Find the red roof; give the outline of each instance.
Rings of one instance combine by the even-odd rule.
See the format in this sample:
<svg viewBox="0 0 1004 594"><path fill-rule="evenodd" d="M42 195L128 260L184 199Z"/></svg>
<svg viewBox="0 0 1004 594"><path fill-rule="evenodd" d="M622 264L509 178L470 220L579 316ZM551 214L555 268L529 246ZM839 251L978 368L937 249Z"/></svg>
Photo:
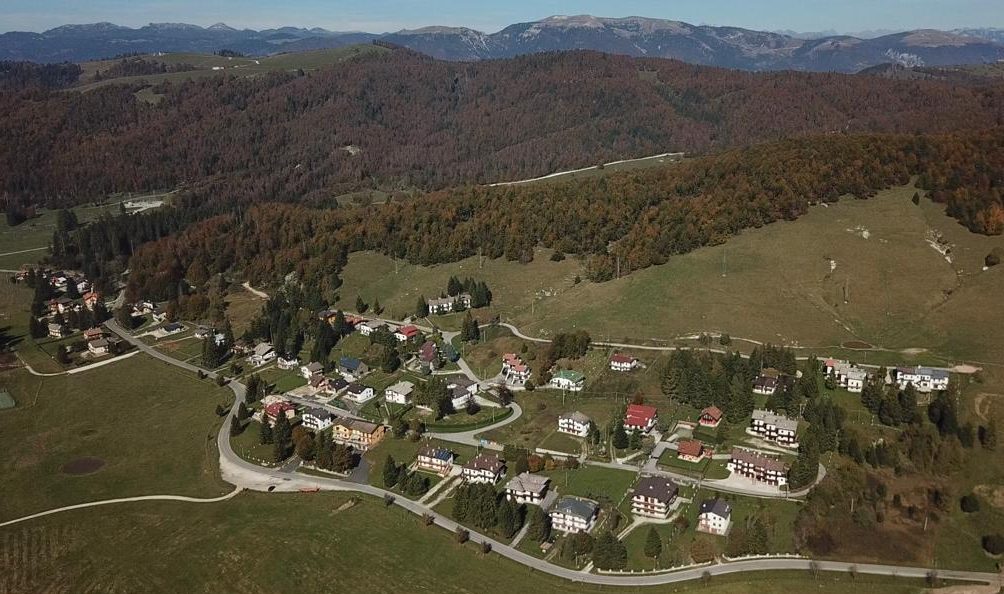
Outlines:
<svg viewBox="0 0 1004 594"><path fill-rule="evenodd" d="M407 337L411 337L416 335L420 332L417 327L413 325L407 325L399 328L398 332Z"/></svg>
<svg viewBox="0 0 1004 594"><path fill-rule="evenodd" d="M611 356L610 361L616 363L621 363L628 364L632 363L637 360L632 356L621 354L615 354Z"/></svg>
<svg viewBox="0 0 1004 594"><path fill-rule="evenodd" d="M522 362L520 357L514 353L505 353L503 356L503 361L510 365L516 365Z"/></svg>
<svg viewBox="0 0 1004 594"><path fill-rule="evenodd" d="M288 402L283 401L281 402L275 402L270 404L265 407L265 414L270 417L276 417L281 413L285 413L286 411L295 410L294 406Z"/></svg>
<svg viewBox="0 0 1004 594"><path fill-rule="evenodd" d="M625 421L626 425L643 427L648 425L650 421L656 417L658 410L653 406L632 404L628 406L625 417Z"/></svg>
<svg viewBox="0 0 1004 594"><path fill-rule="evenodd" d="M723 415L722 411L716 406L711 406L702 410L701 417L709 416L712 420L717 421L721 419Z"/></svg>
<svg viewBox="0 0 1004 594"><path fill-rule="evenodd" d="M682 456L701 457L703 450L703 444L698 440L683 440L678 443L678 454Z"/></svg>

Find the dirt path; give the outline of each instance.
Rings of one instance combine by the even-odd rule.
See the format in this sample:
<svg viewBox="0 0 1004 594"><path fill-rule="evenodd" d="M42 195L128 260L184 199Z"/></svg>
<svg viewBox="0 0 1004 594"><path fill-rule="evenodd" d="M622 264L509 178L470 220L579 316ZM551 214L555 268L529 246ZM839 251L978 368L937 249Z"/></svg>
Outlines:
<svg viewBox="0 0 1004 594"><path fill-rule="evenodd" d="M266 293L252 287L249 282L245 282L242 286L248 291L258 297L266 300L269 299L269 295Z"/></svg>

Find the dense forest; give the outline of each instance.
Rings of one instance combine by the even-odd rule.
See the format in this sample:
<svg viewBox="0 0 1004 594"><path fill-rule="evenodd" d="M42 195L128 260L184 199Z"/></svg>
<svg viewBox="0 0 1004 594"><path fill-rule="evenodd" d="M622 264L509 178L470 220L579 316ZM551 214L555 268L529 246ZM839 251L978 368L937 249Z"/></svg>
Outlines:
<svg viewBox="0 0 1004 594"><path fill-rule="evenodd" d="M37 64L28 62L6 61L0 61L0 92L8 91L22 91L26 89L61 89L76 83L81 73L80 65L68 63L48 64Z"/></svg>
<svg viewBox="0 0 1004 594"><path fill-rule="evenodd" d="M933 199L947 203L949 213L975 231L994 235L1004 231L1004 135L995 131L981 134L940 136L837 136L774 143L693 160L667 167L567 182L508 187L465 187L381 205L324 210L283 203L260 203L236 214L223 214L187 227L183 232L140 247L131 260L129 283L133 294L164 299L174 294L192 267L212 273L238 268L254 283L268 284L291 272L332 295L339 285L338 274L352 251L373 250L421 264L448 262L478 254L526 262L533 257L533 247L541 245L585 257L588 277L599 282L614 277L618 258L622 274L666 261L670 256L722 241L744 229L799 217L813 204L848 195L863 199L888 186L909 183L913 175ZM73 262L88 270L123 270L107 257L127 244L107 245L101 225L115 225L114 219L86 228L87 245L77 244L71 236L56 253L61 262Z"/></svg>
<svg viewBox="0 0 1004 594"><path fill-rule="evenodd" d="M218 76L181 83L161 83L152 89L164 98L155 105L136 99L137 86L111 85L85 93L30 91L0 93L0 193L57 207L101 197L111 192L185 187L197 201L229 204L276 201L329 205L333 196L366 187L435 189L534 176L566 168L669 151L706 153L804 135L874 133L938 133L989 128L1004 123L1004 85L971 86L921 80L901 81L864 76L786 72L753 74L689 65L672 60L640 59L587 52L555 53L476 63L441 62L404 50L396 50L303 74L284 73L257 77Z"/></svg>

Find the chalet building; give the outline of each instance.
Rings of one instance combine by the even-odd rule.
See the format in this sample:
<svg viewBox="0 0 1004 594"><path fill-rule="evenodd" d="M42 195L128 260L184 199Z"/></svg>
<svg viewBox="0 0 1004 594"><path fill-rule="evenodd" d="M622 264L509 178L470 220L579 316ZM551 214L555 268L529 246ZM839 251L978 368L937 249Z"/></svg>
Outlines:
<svg viewBox="0 0 1004 594"><path fill-rule="evenodd" d="M726 535L730 527L731 515L731 505L725 501L719 498L715 498L702 501L699 508L698 523L696 529L697 531L720 536Z"/></svg>
<svg viewBox="0 0 1004 594"><path fill-rule="evenodd" d="M376 320L372 320L363 322L356 326L356 330L363 336L369 336L374 332L380 329L386 329L386 323Z"/></svg>
<svg viewBox="0 0 1004 594"><path fill-rule="evenodd" d="M477 393L479 388L478 383L474 382L463 376L457 376L450 380L446 387L449 393L454 410L460 410L464 409Z"/></svg>
<svg viewBox="0 0 1004 594"><path fill-rule="evenodd" d="M698 421L700 426L704 427L715 428L719 425L724 415L722 411L716 406L711 406L702 410Z"/></svg>
<svg viewBox="0 0 1004 594"><path fill-rule="evenodd" d="M265 420L273 427L280 414L284 415L288 419L294 418L296 413L294 405L288 401L282 400L265 405L264 412Z"/></svg>
<svg viewBox="0 0 1004 594"><path fill-rule="evenodd" d="M460 311L471 308L472 300L470 295L465 293L455 296L451 296L427 300L428 311L432 315L437 315Z"/></svg>
<svg viewBox="0 0 1004 594"><path fill-rule="evenodd" d="M290 370L295 368L299 366L299 360L295 357L287 358L281 357L277 357L277 367L282 370Z"/></svg>
<svg viewBox="0 0 1004 594"><path fill-rule="evenodd" d="M173 322L162 327L161 331L163 334L168 336L178 334L185 330L185 326L178 322Z"/></svg>
<svg viewBox="0 0 1004 594"><path fill-rule="evenodd" d="M437 474L441 476L447 476L453 468L454 459L454 455L449 449L436 447L426 444L419 449L417 456L417 468L429 472Z"/></svg>
<svg viewBox="0 0 1004 594"><path fill-rule="evenodd" d="M664 519L668 517L678 496L679 488L672 480L663 477L649 476L643 476L634 488L631 503L632 514L642 516Z"/></svg>
<svg viewBox="0 0 1004 594"><path fill-rule="evenodd" d="M551 480L548 477L524 472L511 479L506 485L505 490L507 500L514 501L519 504L527 504L540 505L545 497Z"/></svg>
<svg viewBox="0 0 1004 594"><path fill-rule="evenodd" d="M93 311L96 306L101 300L101 294L95 291L91 291L83 294L83 302L84 306L89 310Z"/></svg>
<svg viewBox="0 0 1004 594"><path fill-rule="evenodd" d="M942 391L948 389L949 379L949 371L942 369L936 369L924 367L919 367L907 368L901 367L896 369L895 376L895 381L900 389L905 389L911 383L918 392L927 393L934 391Z"/></svg>
<svg viewBox="0 0 1004 594"><path fill-rule="evenodd" d="M706 449L701 441L691 439L679 441L677 445L677 457L682 460L695 463L700 461L706 456Z"/></svg>
<svg viewBox="0 0 1004 594"><path fill-rule="evenodd" d="M503 355L503 361L502 374L506 382L510 384L521 385L530 379L531 373L530 369L516 353L507 353Z"/></svg>
<svg viewBox="0 0 1004 594"><path fill-rule="evenodd" d="M326 386L321 386L322 389L336 396L348 389L349 383L342 378L338 377L334 378L328 379Z"/></svg>
<svg viewBox="0 0 1004 594"><path fill-rule="evenodd" d="M581 437L588 437L591 424L590 418L578 411L567 413L563 413L558 420L558 432Z"/></svg>
<svg viewBox="0 0 1004 594"><path fill-rule="evenodd" d="M51 314L61 313L60 314L70 311L74 306L74 302L67 297L63 296L50 300L48 303Z"/></svg>
<svg viewBox="0 0 1004 594"><path fill-rule="evenodd" d="M98 340L89 341L87 346L90 353L97 356L104 355L109 353L110 345L109 341L103 338L96 339Z"/></svg>
<svg viewBox="0 0 1004 594"><path fill-rule="evenodd" d="M300 367L300 372L303 378L309 380L316 374L322 374L324 370L324 366L318 362L313 362Z"/></svg>
<svg viewBox="0 0 1004 594"><path fill-rule="evenodd" d="M583 390L585 382L585 375L579 372L572 370L560 370L552 376L550 384L556 389L578 392Z"/></svg>
<svg viewBox="0 0 1004 594"><path fill-rule="evenodd" d="M340 374L349 381L360 378L366 374L369 370L367 365L360 360L356 358L345 356L339 358L337 367Z"/></svg>
<svg viewBox="0 0 1004 594"><path fill-rule="evenodd" d="M334 415L329 411L323 408L317 407L306 409L301 416L302 426L315 432L324 430L331 426L334 422Z"/></svg>
<svg viewBox="0 0 1004 594"><path fill-rule="evenodd" d="M439 349L435 342L431 341L426 341L419 349L418 356L420 364L424 370L431 371L437 369L439 361Z"/></svg>
<svg viewBox="0 0 1004 594"><path fill-rule="evenodd" d="M345 392L344 397L346 399L358 403L362 403L366 402L374 397L375 393L373 388L354 382L349 384Z"/></svg>
<svg viewBox="0 0 1004 594"><path fill-rule="evenodd" d="M730 472L736 473L759 482L777 486L781 486L787 484L787 477L788 465L779 459L756 451L737 447L732 450L730 461L727 466Z"/></svg>
<svg viewBox="0 0 1004 594"><path fill-rule="evenodd" d="M588 532L594 527L598 514L599 507L595 502L585 499L566 496L558 500L549 513L552 524L552 528L566 534L580 532Z"/></svg>
<svg viewBox="0 0 1004 594"><path fill-rule="evenodd" d="M69 335L69 331L67 327L63 324L53 323L49 323L47 329L48 327L48 335L53 338L62 338Z"/></svg>
<svg viewBox="0 0 1004 594"><path fill-rule="evenodd" d="M417 339L421 334L418 328L413 325L406 325L397 329L394 335L399 342L406 342Z"/></svg>
<svg viewBox="0 0 1004 594"><path fill-rule="evenodd" d="M798 421L794 419L767 410L757 409L753 411L750 429L756 435L766 440L775 442L781 445L794 448L798 446L797 437Z"/></svg>
<svg viewBox="0 0 1004 594"><path fill-rule="evenodd" d="M643 433L648 433L656 426L657 420L657 408L646 405L631 404L627 408L624 421L624 427L628 432L639 431Z"/></svg>
<svg viewBox="0 0 1004 594"><path fill-rule="evenodd" d="M89 342L92 341L104 338L106 334L104 330L100 328L95 327L84 331L83 335L85 340Z"/></svg>
<svg viewBox="0 0 1004 594"><path fill-rule="evenodd" d="M772 377L761 374L754 382L752 391L756 394L770 396L775 394L777 390L779 382L777 377Z"/></svg>
<svg viewBox="0 0 1004 594"><path fill-rule="evenodd" d="M846 389L851 392L858 393L862 392L864 385L867 381L869 376L867 372L853 364L842 360L827 359L824 363L824 373L833 377L839 387Z"/></svg>
<svg viewBox="0 0 1004 594"><path fill-rule="evenodd" d="M636 369L639 365L638 360L634 357L623 354L613 354L609 361L609 366L611 370L621 372L628 372Z"/></svg>
<svg viewBox="0 0 1004 594"><path fill-rule="evenodd" d="M471 483L479 483L494 484L498 482L501 477L505 472L505 463L497 454L484 452L470 460L463 466L462 473L464 480Z"/></svg>
<svg viewBox="0 0 1004 594"><path fill-rule="evenodd" d="M263 342L256 345L248 359L251 365L257 367L265 364L275 359L277 355L272 344L265 342Z"/></svg>
<svg viewBox="0 0 1004 594"><path fill-rule="evenodd" d="M348 419L342 418L335 422L332 428L332 441L353 447L361 451L366 451L381 441L386 433L386 428L382 425L372 423L356 419Z"/></svg>
<svg viewBox="0 0 1004 594"><path fill-rule="evenodd" d="M405 381L401 381L385 389L385 398L386 402L404 405L409 403L415 387L412 382Z"/></svg>

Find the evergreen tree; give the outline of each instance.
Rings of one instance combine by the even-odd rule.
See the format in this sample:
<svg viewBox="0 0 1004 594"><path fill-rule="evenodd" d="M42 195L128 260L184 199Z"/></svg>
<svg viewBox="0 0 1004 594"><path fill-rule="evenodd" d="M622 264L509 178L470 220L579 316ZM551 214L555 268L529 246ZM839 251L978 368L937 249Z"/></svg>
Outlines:
<svg viewBox="0 0 1004 594"><path fill-rule="evenodd" d="M459 295L463 291L463 287L459 280L455 276L451 276L448 281L447 288L447 295L452 297Z"/></svg>
<svg viewBox="0 0 1004 594"><path fill-rule="evenodd" d="M230 436L234 436L239 435L242 431L243 427L242 423L237 416L231 417L230 428Z"/></svg>
<svg viewBox="0 0 1004 594"><path fill-rule="evenodd" d="M519 510L517 504L504 498L498 508L498 527L502 533L507 538L512 538L520 528Z"/></svg>
<svg viewBox="0 0 1004 594"><path fill-rule="evenodd" d="M754 406L754 401L751 383L747 381L741 376L737 374L732 380L730 384L729 395L729 401L726 411L726 418L730 423L739 424L745 423L752 413Z"/></svg>
<svg viewBox="0 0 1004 594"><path fill-rule="evenodd" d="M373 305L372 310L375 315L379 315L383 313L384 309L380 304L379 298L375 298Z"/></svg>
<svg viewBox="0 0 1004 594"><path fill-rule="evenodd" d="M274 441L274 434L271 426L267 418L263 415L260 427L259 440L262 445L272 444Z"/></svg>
<svg viewBox="0 0 1004 594"><path fill-rule="evenodd" d="M324 320L320 320L317 325L315 332L315 340L311 350L310 357L311 361L326 364L329 360L331 350L335 345L337 341L336 332L328 322Z"/></svg>
<svg viewBox="0 0 1004 594"><path fill-rule="evenodd" d="M641 434L638 430L634 430L631 434L629 440L629 448L633 450L637 450L641 448L642 442Z"/></svg>
<svg viewBox="0 0 1004 594"><path fill-rule="evenodd" d="M363 300L361 296L357 296L356 303L356 311L362 315L368 309L368 305Z"/></svg>
<svg viewBox="0 0 1004 594"><path fill-rule="evenodd" d="M327 432L322 432L317 436L316 443L316 448L315 465L319 468L327 470L331 470L333 465L332 454L332 443Z"/></svg>
<svg viewBox="0 0 1004 594"><path fill-rule="evenodd" d="M280 412L277 416L274 429L273 427L274 441L273 446L275 462L280 462L286 459L289 455L292 444L292 428L288 419L285 413Z"/></svg>
<svg viewBox="0 0 1004 594"><path fill-rule="evenodd" d="M795 461L792 465L789 471L789 483L792 488L797 489L810 484L815 480L818 472L819 456L819 451L816 442L811 433L803 437L800 443L798 455Z"/></svg>
<svg viewBox="0 0 1004 594"><path fill-rule="evenodd" d="M996 422L992 419L985 427L981 425L979 432L979 440L983 448L991 451L995 450L997 446L996 427Z"/></svg>
<svg viewBox="0 0 1004 594"><path fill-rule="evenodd" d="M115 311L115 321L125 330L131 330L133 327L133 319L130 313L124 305Z"/></svg>
<svg viewBox="0 0 1004 594"><path fill-rule="evenodd" d="M415 313L416 317L426 317L429 315L429 311L427 301L424 296L420 296L416 306Z"/></svg>
<svg viewBox="0 0 1004 594"><path fill-rule="evenodd" d="M385 460L382 476L384 485L385 487L390 488L397 484L399 477L399 469L393 457L389 453Z"/></svg>
<svg viewBox="0 0 1004 594"><path fill-rule="evenodd" d="M538 506L531 506L530 510L529 525L527 533L527 537L533 542L541 543L550 539L551 527L551 523L549 515L542 509Z"/></svg>
<svg viewBox="0 0 1004 594"><path fill-rule="evenodd" d="M29 333L32 338L38 339L46 337L48 333L46 326L41 320L30 313L29 324Z"/></svg>
<svg viewBox="0 0 1004 594"><path fill-rule="evenodd" d="M620 449L626 449L629 445L629 439L626 431L622 423L616 420L612 438L612 443L615 448Z"/></svg>
<svg viewBox="0 0 1004 594"><path fill-rule="evenodd" d="M662 541L655 527L654 526L649 528L644 548L644 552L645 556L654 559L658 558L661 554L663 548Z"/></svg>

